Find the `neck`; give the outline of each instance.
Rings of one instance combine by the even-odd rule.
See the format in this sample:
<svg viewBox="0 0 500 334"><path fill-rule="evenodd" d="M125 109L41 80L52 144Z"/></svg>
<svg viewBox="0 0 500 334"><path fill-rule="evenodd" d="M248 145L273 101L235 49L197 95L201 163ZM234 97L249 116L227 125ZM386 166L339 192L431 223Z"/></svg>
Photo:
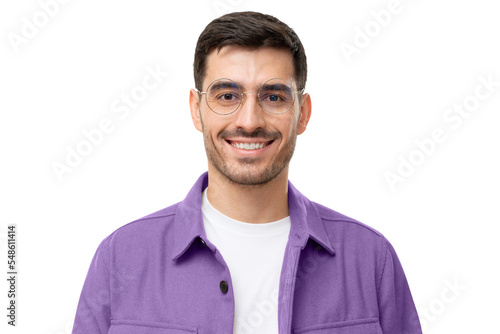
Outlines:
<svg viewBox="0 0 500 334"><path fill-rule="evenodd" d="M236 184L229 180L217 170L209 164L208 175L209 180L207 192L207 197L211 205L223 214L233 219L250 223L266 223L276 221L284 218L289 215L288 206L288 166L286 166L278 176L266 184L255 186L251 186Z"/></svg>

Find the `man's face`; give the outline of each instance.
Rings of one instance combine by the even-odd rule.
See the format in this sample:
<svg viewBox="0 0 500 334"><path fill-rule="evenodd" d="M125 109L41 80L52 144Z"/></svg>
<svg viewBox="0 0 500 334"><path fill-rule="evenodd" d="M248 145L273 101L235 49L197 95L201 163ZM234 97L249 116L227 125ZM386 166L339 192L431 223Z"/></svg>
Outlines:
<svg viewBox="0 0 500 334"><path fill-rule="evenodd" d="M197 92L192 89L190 99L192 119L197 129L202 131L210 169L217 171L234 183L244 185L258 185L267 183L288 169L288 164L293 154L297 135L304 131L310 115L310 98L306 93L300 102L296 93L294 105L288 112L281 114L270 114L261 108L257 101L257 93L262 84L272 78L282 78L292 83L293 90L297 90L292 56L289 51L269 48L261 48L254 50L232 46L222 47L219 53L215 50L210 53L206 61L206 74L202 88L205 92L212 81L222 78L228 78L237 83L244 92L244 102L234 113L227 115L219 115L210 110L206 102L206 95L199 98ZM254 148L252 142L257 147L264 145L262 148ZM248 144L252 146L245 148Z"/></svg>

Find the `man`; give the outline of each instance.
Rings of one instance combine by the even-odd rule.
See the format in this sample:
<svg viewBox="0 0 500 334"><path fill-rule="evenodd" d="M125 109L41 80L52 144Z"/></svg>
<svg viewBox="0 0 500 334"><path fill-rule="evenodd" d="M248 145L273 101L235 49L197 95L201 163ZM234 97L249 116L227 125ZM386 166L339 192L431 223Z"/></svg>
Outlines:
<svg viewBox="0 0 500 334"><path fill-rule="evenodd" d="M412 334L421 333L418 317L403 270L393 248L381 234L367 226L307 199L288 180L288 169L298 135L304 132L311 116L311 97L304 92L307 69L305 51L295 32L276 18L255 12L228 14L211 22L200 35L195 52L194 71L196 89L191 89L189 103L194 126L203 133L208 160L208 171L201 176L183 201L121 227L101 242L92 261L80 298L73 333L311 333Z"/></svg>

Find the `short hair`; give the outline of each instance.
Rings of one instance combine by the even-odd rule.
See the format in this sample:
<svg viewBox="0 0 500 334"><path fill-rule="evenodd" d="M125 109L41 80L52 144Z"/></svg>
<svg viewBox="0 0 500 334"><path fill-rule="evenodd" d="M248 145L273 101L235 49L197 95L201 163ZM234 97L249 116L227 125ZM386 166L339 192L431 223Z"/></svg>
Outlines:
<svg viewBox="0 0 500 334"><path fill-rule="evenodd" d="M298 91L305 88L307 76L307 62L304 48L299 38L292 28L276 18L270 15L249 11L244 12L236 12L227 14L216 19L207 25L199 37L195 50L194 65L194 75L195 85L198 90L202 90L203 83L206 73L206 59L209 53L216 48L218 53L225 46L239 46L254 49L262 47L267 47L290 50L293 57L295 76Z"/></svg>

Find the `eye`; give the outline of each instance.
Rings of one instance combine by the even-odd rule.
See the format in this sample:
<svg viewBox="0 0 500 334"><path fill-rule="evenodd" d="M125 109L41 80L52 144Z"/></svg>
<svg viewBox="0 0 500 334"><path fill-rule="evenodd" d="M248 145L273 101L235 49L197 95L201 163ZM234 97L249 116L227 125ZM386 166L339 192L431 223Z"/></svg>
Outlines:
<svg viewBox="0 0 500 334"><path fill-rule="evenodd" d="M233 105L239 103L241 99L239 94L238 93L234 91L230 91L226 90L227 91L222 91L217 94L214 95L214 101L220 105Z"/></svg>
<svg viewBox="0 0 500 334"><path fill-rule="evenodd" d="M272 94L274 95L269 95L268 99L272 102L277 102L281 99L283 99L277 95Z"/></svg>
<svg viewBox="0 0 500 334"><path fill-rule="evenodd" d="M231 101L237 98L236 97L233 93L224 93L219 96L219 99L222 99L224 101Z"/></svg>
<svg viewBox="0 0 500 334"><path fill-rule="evenodd" d="M286 96L284 96L281 94L271 93L269 93L262 96L262 100L263 102L267 102L278 103L285 102L288 100Z"/></svg>

